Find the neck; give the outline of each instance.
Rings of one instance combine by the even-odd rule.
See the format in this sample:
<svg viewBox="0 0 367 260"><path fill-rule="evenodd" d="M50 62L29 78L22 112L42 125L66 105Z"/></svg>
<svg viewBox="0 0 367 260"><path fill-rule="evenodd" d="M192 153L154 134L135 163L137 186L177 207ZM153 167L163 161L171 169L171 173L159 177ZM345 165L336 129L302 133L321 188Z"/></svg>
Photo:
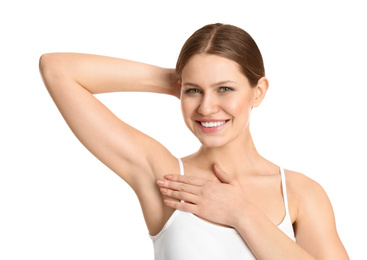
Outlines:
<svg viewBox="0 0 367 260"><path fill-rule="evenodd" d="M212 169L214 163L218 163L224 171L233 176L237 176L242 175L246 173L250 174L257 170L263 165L267 164L265 159L257 152L250 133L248 132L241 140L237 139L223 146L211 148L211 147L202 146L199 150L195 155L197 161L201 168L206 169Z"/></svg>

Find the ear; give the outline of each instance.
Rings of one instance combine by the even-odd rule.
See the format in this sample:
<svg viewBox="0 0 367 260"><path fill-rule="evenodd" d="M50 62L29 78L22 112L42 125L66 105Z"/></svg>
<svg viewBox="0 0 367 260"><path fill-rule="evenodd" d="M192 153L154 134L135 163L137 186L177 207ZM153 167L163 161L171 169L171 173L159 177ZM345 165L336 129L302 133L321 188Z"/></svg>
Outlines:
<svg viewBox="0 0 367 260"><path fill-rule="evenodd" d="M178 82L179 94L178 98L181 99L182 93L182 84L181 79L178 79Z"/></svg>
<svg viewBox="0 0 367 260"><path fill-rule="evenodd" d="M255 93L253 107L258 107L261 103L264 98L269 87L269 83L267 78L265 77L263 77L259 79L256 87L255 88Z"/></svg>

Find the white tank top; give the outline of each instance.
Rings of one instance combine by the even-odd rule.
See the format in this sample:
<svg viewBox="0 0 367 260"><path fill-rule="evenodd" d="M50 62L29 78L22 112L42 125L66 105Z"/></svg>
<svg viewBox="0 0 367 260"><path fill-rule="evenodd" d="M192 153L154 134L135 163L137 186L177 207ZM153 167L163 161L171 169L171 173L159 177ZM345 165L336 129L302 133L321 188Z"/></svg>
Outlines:
<svg viewBox="0 0 367 260"><path fill-rule="evenodd" d="M156 235L151 237L154 247L155 260L233 260L256 259L238 232L233 228L221 226L211 223L197 217L192 213L176 210L166 223L161 231ZM294 233L289 213L288 206L286 188L285 176L283 168L280 168L283 195L286 214L282 222L278 227L281 230L295 242ZM179 158L180 170L180 174L183 175L184 171L182 162Z"/></svg>

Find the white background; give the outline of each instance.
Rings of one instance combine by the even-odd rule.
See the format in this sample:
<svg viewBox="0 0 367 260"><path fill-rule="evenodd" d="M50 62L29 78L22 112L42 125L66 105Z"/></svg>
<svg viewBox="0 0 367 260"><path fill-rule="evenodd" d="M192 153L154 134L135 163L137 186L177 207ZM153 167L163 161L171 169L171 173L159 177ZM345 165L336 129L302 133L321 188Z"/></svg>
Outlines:
<svg viewBox="0 0 367 260"><path fill-rule="evenodd" d="M174 67L180 49L185 40L197 29L208 23L219 22L234 24L248 31L258 43L264 58L270 89L264 103L253 112L251 129L259 152L268 159L286 168L302 172L322 184L331 199L335 211L338 231L351 259L367 259L365 248L366 222L366 157L367 153L366 94L366 45L366 9L362 1L169 1L78 1L74 0L54 1L3 1L0 5L0 89L0 259L8 260L17 259L153 259L153 248L135 195L126 184L88 152L75 138L63 120L44 87L38 72L38 59L42 53L59 51L68 52L82 52L127 58L166 67ZM183 124L178 100L164 95L120 93L97 96L122 119L159 140L178 158L195 151L199 144Z"/></svg>

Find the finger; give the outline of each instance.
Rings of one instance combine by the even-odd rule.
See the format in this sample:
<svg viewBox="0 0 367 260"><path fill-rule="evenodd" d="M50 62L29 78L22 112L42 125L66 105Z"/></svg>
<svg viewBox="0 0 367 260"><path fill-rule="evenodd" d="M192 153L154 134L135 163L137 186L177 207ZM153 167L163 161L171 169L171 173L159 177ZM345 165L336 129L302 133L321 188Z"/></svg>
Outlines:
<svg viewBox="0 0 367 260"><path fill-rule="evenodd" d="M185 192L193 194L198 194L200 187L198 186L193 185L180 182L164 180L158 180L157 183L160 187L166 188L177 191Z"/></svg>
<svg viewBox="0 0 367 260"><path fill-rule="evenodd" d="M201 178L193 176L181 175L174 175L170 174L165 176L164 175L165 179L172 181L180 182L184 183L198 186L202 186L206 184L208 181L208 180Z"/></svg>
<svg viewBox="0 0 367 260"><path fill-rule="evenodd" d="M183 202L179 202L170 200L164 200L164 203L168 206L175 209L188 212L190 213L197 214L198 209L197 205L192 204Z"/></svg>
<svg viewBox="0 0 367 260"><path fill-rule="evenodd" d="M226 183L229 184L232 180L230 176L222 169L221 168L218 163L215 163L213 169L214 167L214 172L217 177L222 183Z"/></svg>
<svg viewBox="0 0 367 260"><path fill-rule="evenodd" d="M161 188L160 190L162 194L170 198L178 200L192 203L196 204L198 197L195 195L189 193L177 191L172 190L164 188Z"/></svg>

